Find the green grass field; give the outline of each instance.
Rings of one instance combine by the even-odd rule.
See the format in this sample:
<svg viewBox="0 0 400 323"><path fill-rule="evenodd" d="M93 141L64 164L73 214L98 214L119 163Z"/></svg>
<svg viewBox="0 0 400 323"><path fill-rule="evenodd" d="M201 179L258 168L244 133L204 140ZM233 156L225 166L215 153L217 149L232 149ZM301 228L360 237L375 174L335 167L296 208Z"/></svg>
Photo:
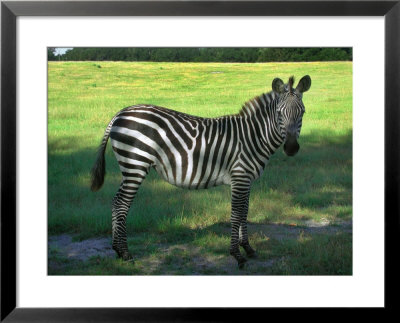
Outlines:
<svg viewBox="0 0 400 323"><path fill-rule="evenodd" d="M254 183L251 193L248 219L250 242L258 250L258 259L249 261L245 270L239 271L233 258L229 256L230 226L230 191L228 186L198 191L189 191L177 188L164 182L152 171L142 185L134 201L127 219L128 245L135 258L135 265L98 255L81 262L68 257L55 247L49 246L49 274L137 275L156 274L205 274L348 275L352 273L352 62L274 63L162 63L140 62L48 62L48 236L71 234L76 241L99 237L111 239L111 201L118 188L121 176L110 146L106 151L107 173L104 186L98 193L92 193L89 188L90 170L94 162L96 151L108 122L120 109L133 104L146 103L158 105L195 115L211 117L237 113L244 102L261 93L270 91L272 80L278 76L285 81L292 75L299 79L308 73L312 79L312 86L303 99L306 109L299 141L301 148L296 157L287 157L280 148L272 157L262 177Z"/></svg>

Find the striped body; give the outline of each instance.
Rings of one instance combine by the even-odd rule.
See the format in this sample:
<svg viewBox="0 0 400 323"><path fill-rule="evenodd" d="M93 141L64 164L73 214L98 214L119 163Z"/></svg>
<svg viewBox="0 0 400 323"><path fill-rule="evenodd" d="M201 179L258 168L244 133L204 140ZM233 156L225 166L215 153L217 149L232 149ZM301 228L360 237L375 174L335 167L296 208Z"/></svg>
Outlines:
<svg viewBox="0 0 400 323"><path fill-rule="evenodd" d="M110 134L112 146L124 177L128 177L132 174L140 173L145 177L148 166L153 167L161 177L171 184L179 187L192 189L207 188L224 184L231 184L231 175L245 173L253 180L260 176L270 155L278 148L282 141L282 137L275 131L268 136L274 139L266 140L265 126L264 122L254 123L254 118L250 115L226 116L213 119L196 117L159 107L147 105L138 105L123 109L114 119ZM253 104L262 112L255 99ZM265 95L266 100L270 101L272 97ZM254 153L258 158L253 158Z"/></svg>
<svg viewBox="0 0 400 323"><path fill-rule="evenodd" d="M126 217L131 203L145 177L152 167L165 180L175 186L188 189L201 189L226 184L231 186L232 200L232 210L231 219L232 231L230 252L237 260L240 267L247 260L240 254L239 245L243 246L248 256L256 254L249 244L247 233L247 212L251 183L261 175L270 157L292 132L291 127L300 126L304 108L302 104L292 104L300 100L293 93L288 95L282 90L263 94L247 102L242 108L239 114L214 118L201 118L161 107L149 105L135 105L121 110L110 122L105 132L96 163L92 171L92 190L99 190L104 180L104 152L109 137L122 174L122 181L119 189L113 200L112 216L113 230L113 247L119 256L129 260L126 238ZM285 101L280 100L282 96L286 96ZM295 129L298 133L296 139L301 130Z"/></svg>

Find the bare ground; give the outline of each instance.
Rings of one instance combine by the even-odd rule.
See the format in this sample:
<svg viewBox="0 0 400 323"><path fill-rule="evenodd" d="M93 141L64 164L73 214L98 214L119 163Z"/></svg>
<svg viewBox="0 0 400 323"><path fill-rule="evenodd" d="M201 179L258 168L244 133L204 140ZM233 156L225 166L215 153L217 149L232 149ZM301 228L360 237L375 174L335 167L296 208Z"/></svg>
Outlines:
<svg viewBox="0 0 400 323"><path fill-rule="evenodd" d="M111 248L111 239L107 238L95 238L87 239L82 241L74 242L73 240L73 236L68 234L64 234L60 235L54 236L49 237L49 250L54 250L61 256L73 260L84 261L94 256L107 257L115 257L115 252Z"/></svg>

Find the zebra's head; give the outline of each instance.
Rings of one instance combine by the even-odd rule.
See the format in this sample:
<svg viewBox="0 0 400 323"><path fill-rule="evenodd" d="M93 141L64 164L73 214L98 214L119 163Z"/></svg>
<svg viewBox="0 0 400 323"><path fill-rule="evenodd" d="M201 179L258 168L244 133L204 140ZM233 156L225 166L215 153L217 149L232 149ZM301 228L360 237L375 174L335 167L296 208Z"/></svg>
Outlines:
<svg viewBox="0 0 400 323"><path fill-rule="evenodd" d="M304 92L308 91L311 85L311 80L310 76L306 75L299 82L296 88L293 88L294 82L294 77L289 77L289 81L286 85L280 78L275 78L272 83L272 89L279 97L277 104L276 114L278 127L284 140L284 151L289 156L294 156L298 151L300 147L297 141L300 134L302 123L302 118L305 111L304 105L302 101L302 96Z"/></svg>

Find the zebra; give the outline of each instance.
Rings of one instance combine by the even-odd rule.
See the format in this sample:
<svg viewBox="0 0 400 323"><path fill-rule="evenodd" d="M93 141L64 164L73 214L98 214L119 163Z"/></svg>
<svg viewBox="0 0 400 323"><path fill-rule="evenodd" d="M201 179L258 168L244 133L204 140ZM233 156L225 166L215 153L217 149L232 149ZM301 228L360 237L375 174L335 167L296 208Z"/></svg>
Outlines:
<svg viewBox="0 0 400 323"><path fill-rule="evenodd" d="M229 252L237 261L239 268L243 268L247 258L242 255L239 246L243 248L248 258L257 257L256 251L250 246L247 230L247 220L250 190L253 181L260 177L272 154L284 143L283 150L289 156L294 156L300 147L297 141L302 125L302 119L305 109L302 99L303 93L309 90L311 83L310 75L305 75L294 89L294 76L290 76L287 85L279 78L275 78L272 83L272 91L260 95L246 102L238 114L211 118L198 117L154 105L140 104L124 108L113 117L107 126L97 153L97 158L91 172L91 191L98 191L103 184L105 175L105 149L109 138L122 175L122 180L118 190L112 201L112 247L121 259L133 262L133 258L128 251L126 227L126 218L131 204L142 182L152 167L166 181L178 187L189 189L203 189L221 185L231 185L231 238Z"/></svg>

